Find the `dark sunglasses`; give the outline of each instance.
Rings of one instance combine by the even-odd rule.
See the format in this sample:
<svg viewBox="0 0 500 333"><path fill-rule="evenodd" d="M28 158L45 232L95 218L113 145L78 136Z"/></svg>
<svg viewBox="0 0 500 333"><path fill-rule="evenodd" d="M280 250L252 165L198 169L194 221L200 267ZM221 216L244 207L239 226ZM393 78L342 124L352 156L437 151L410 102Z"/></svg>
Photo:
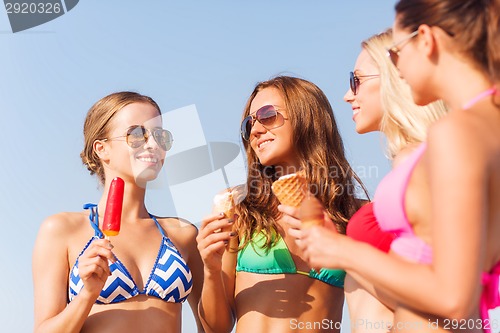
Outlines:
<svg viewBox="0 0 500 333"><path fill-rule="evenodd" d="M352 72L350 72L350 88L353 94L353 95L357 95L359 88L359 87L361 83L360 78L375 78L380 76L379 74L373 75L357 75Z"/></svg>
<svg viewBox="0 0 500 333"><path fill-rule="evenodd" d="M170 131L159 127L148 129L143 126L139 125L134 125L127 129L126 135L110 138L102 139L102 141L114 140L120 138L127 138L125 140L130 147L135 149L140 147L144 145L152 135L158 145L162 150L167 151L171 149L173 142L173 137Z"/></svg>
<svg viewBox="0 0 500 333"><path fill-rule="evenodd" d="M395 43L389 48L387 50L387 54L391 61L396 67L398 62L401 50L405 44L403 46L399 47L397 46L404 42L408 41L412 38L418 35L418 30L416 30L401 40Z"/></svg>
<svg viewBox="0 0 500 333"><path fill-rule="evenodd" d="M265 105L259 109L253 114L246 117L242 121L240 129L242 138L247 141L249 140L251 131L256 120L267 130L275 129L283 125L288 118L286 118L279 112L277 107L272 105Z"/></svg>

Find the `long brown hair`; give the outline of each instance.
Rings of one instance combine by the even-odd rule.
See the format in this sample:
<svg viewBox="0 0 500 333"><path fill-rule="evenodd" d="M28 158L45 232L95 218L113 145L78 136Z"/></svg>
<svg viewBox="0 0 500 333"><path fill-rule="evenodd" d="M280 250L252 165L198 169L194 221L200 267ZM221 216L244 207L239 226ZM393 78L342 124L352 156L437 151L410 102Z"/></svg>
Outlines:
<svg viewBox="0 0 500 333"><path fill-rule="evenodd" d="M500 0L400 0L395 7L397 15L397 22L400 27L415 31L422 24L439 27L452 36L458 51L465 57L471 60L481 70L488 75L493 82L498 82L500 78Z"/></svg>
<svg viewBox="0 0 500 333"><path fill-rule="evenodd" d="M299 78L286 76L279 76L269 80L258 83L247 101L242 118L246 117L250 111L250 106L253 100L259 92L267 88L275 88L281 93L293 133L293 145L300 160L300 166L305 172L311 192L322 202L339 231L345 233L347 221L361 206L360 200L353 195L361 188L368 198L367 191L359 178L352 169L345 156L343 142L338 129L332 108L326 96L315 84ZM237 224L239 237L243 240L241 249L249 242L255 233L265 232L266 240L265 248L270 248L278 239L279 232L276 221L281 215L277 208L279 202L271 190L271 183L277 179L276 167L262 165L248 142L244 141L248 165L248 171L246 187L246 197L236 208L236 212L239 216Z"/></svg>

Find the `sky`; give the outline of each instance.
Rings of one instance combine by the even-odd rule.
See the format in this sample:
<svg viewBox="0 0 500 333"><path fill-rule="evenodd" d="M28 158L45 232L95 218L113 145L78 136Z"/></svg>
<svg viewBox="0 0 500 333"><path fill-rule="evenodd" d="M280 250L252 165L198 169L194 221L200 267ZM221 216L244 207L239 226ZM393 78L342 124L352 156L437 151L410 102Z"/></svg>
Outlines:
<svg viewBox="0 0 500 333"><path fill-rule="evenodd" d="M349 161L372 195L379 181L391 168L383 152L383 139L379 133L359 135L354 131L351 107L341 99L348 88L348 76L359 52L361 41L391 26L394 18L394 0L324 0L308 1L288 0L220 1L86 0L56 19L24 31L13 33L5 8L0 8L0 107L2 155L0 162L0 207L3 236L0 245L0 262L4 273L0 275L0 321L4 332L30 332L33 328L33 296L31 264L33 246L40 225L46 217L64 211L81 211L83 203L99 201L101 191L95 178L83 167L79 155L83 147L83 122L88 109L99 99L112 92L130 90L150 96L157 101L163 112L164 126L174 134L174 147L167 155L164 171L151 186L146 199L149 210L156 215L184 217L198 226L202 217L210 212L213 195L226 187L244 182L245 172L239 128L243 108L256 83L280 74L296 76L312 81L323 90L331 102L344 142ZM184 307L184 332L194 332L192 316L186 303Z"/></svg>

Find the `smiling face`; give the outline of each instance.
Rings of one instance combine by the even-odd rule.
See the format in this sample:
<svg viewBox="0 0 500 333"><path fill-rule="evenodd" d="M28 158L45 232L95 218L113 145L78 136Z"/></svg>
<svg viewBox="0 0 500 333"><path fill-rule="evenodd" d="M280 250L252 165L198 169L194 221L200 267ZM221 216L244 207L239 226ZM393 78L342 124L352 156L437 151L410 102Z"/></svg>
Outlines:
<svg viewBox="0 0 500 333"><path fill-rule="evenodd" d="M127 105L117 112L110 124L107 137L111 138L102 143L106 150L107 154L102 158L106 174L106 179L111 179L116 176L132 181L141 186L145 186L145 182L155 179L158 175L163 165L166 153L158 144L151 134L143 145L136 148L132 148L127 144L126 137L127 131L131 126L140 125L145 126L149 135L153 128L162 127L162 119L157 109L152 105L148 103L139 103L135 102Z"/></svg>
<svg viewBox="0 0 500 333"><path fill-rule="evenodd" d="M293 130L290 120L285 120L283 126L268 130L261 124L257 121L254 122L250 135L249 141L252 149L261 163L266 166L279 166L285 168L293 167L298 169L300 164L293 145ZM272 87L268 87L258 92L252 101L250 107L250 114L254 115L259 108L268 105L273 105L284 118L289 119L288 110L286 110L284 101L278 89Z"/></svg>
<svg viewBox="0 0 500 333"><path fill-rule="evenodd" d="M380 126L383 114L381 105L380 86L380 77L362 77L365 75L379 75L379 70L370 56L364 48L358 56L355 66L354 74L359 77L359 85L355 96L350 88L344 96L344 101L351 104L353 112L353 119L356 124L356 131L361 134L380 130Z"/></svg>

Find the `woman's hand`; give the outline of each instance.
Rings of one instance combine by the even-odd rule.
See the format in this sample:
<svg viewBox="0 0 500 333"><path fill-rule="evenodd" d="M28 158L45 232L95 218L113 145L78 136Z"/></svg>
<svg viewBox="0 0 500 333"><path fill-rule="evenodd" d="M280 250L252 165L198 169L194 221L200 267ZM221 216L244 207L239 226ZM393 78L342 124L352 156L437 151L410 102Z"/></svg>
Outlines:
<svg viewBox="0 0 500 333"><path fill-rule="evenodd" d="M299 208L291 206L283 205L279 205L278 209L282 214L281 220L287 224L289 228L287 232L293 237L300 240L301 235L300 231L301 227L301 221L299 218Z"/></svg>
<svg viewBox="0 0 500 333"><path fill-rule="evenodd" d="M289 227L288 231L290 235L294 237L298 240L302 237L300 231L302 228L302 223L300 219L300 208L296 207L283 205L279 205L278 210L283 213L282 219ZM335 225L334 225L333 221L329 218L328 214L324 209L323 214L323 226L327 229L332 231L336 231Z"/></svg>
<svg viewBox="0 0 500 333"><path fill-rule="evenodd" d="M198 249L206 269L213 271L220 271L222 268L222 257L226 248L230 241L236 234L231 230L234 223L234 217L231 219L226 218L223 213L209 215L203 220L198 234L196 238L198 245Z"/></svg>
<svg viewBox="0 0 500 333"><path fill-rule="evenodd" d="M299 208L283 205L279 205L278 210L283 213L282 220L289 225L288 233L297 239L297 243L303 252L304 258L311 267L338 268L338 259L336 256L339 250L338 242L341 237L337 232L333 222L328 216L326 211L323 212L323 226L318 226L303 228L299 215Z"/></svg>
<svg viewBox="0 0 500 333"><path fill-rule="evenodd" d="M109 240L101 239L95 239L89 246L80 257L78 268L80 277L84 285L84 290L95 296L97 298L105 284L107 279L110 275L109 262L113 262L115 261L113 253L111 252L112 246Z"/></svg>
<svg viewBox="0 0 500 333"><path fill-rule="evenodd" d="M320 226L316 226L300 230L300 240L297 242L304 254L305 259L311 267L333 268L331 269L340 268L341 253L342 249L339 243L345 236L338 234L334 228L328 228Z"/></svg>

